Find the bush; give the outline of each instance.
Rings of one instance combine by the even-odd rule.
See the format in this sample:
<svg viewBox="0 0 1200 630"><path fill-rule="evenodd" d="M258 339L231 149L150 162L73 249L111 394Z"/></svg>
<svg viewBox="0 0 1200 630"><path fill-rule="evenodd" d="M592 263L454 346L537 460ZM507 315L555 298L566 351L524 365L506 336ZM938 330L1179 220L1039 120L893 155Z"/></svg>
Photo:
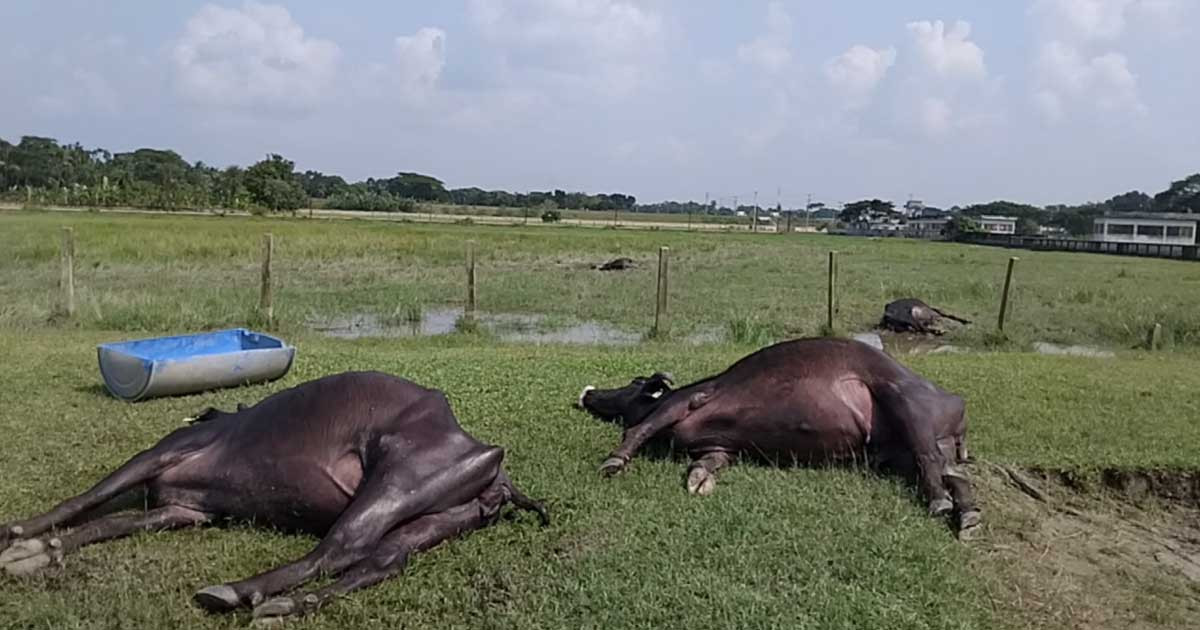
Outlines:
<svg viewBox="0 0 1200 630"><path fill-rule="evenodd" d="M541 218L542 221L548 223L559 222L561 219L561 213L557 210L547 210L542 213Z"/></svg>
<svg viewBox="0 0 1200 630"><path fill-rule="evenodd" d="M387 192L374 192L357 189L351 189L336 194L328 198L324 205L329 208L347 210L386 212L412 212L415 208L415 202L411 199L400 197Z"/></svg>

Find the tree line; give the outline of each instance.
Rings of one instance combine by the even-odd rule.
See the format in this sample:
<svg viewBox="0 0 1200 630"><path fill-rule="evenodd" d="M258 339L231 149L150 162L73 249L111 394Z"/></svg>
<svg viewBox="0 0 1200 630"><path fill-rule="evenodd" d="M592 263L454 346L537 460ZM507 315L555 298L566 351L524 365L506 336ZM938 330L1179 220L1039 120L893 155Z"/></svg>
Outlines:
<svg viewBox="0 0 1200 630"><path fill-rule="evenodd" d="M297 172L292 161L274 153L247 167L233 165L221 169L198 161L191 164L174 151L148 148L121 153L86 148L78 143L62 144L52 138L25 135L15 145L0 138L0 197L8 201L85 206L124 206L163 209L223 209L285 211L314 206L340 209L392 212L411 212L419 201L471 206L669 213L728 214L753 211L751 206L728 208L710 203L668 201L638 205L634 196L620 193L596 194L558 190L521 193L472 187L449 189L438 178L414 172L400 172L393 176L349 183L340 176L312 170ZM1041 207L1010 201L997 201L950 208L948 213L965 219L959 225L970 226L969 218L992 214L1017 217L1019 233L1038 233L1041 226L1052 226L1080 236L1091 232L1094 218L1107 212L1167 212L1200 213L1200 172L1174 182L1153 196L1133 190L1102 202ZM848 224L868 215L899 215L891 201L871 199L846 204L836 218ZM816 202L800 212L824 211L824 205Z"/></svg>
<svg viewBox="0 0 1200 630"><path fill-rule="evenodd" d="M78 143L62 144L51 138L24 135L16 145L0 138L0 195L7 200L68 205L113 206L171 209L219 208L282 211L298 209L312 204L337 209L380 211L412 211L418 201L477 206L634 211L636 197L624 194L591 194L559 190L521 193L473 188L448 189L437 177L404 171L387 178L371 178L351 183L339 176L312 170L297 172L292 161L273 153L253 165L217 168L198 161L191 164L174 151L146 148L117 154L104 149L87 149Z"/></svg>

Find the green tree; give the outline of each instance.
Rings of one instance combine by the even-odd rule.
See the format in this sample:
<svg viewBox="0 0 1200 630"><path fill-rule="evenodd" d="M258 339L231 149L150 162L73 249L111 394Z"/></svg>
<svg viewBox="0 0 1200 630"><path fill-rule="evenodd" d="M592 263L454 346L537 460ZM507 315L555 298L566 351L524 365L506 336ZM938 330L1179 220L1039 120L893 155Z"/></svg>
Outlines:
<svg viewBox="0 0 1200 630"><path fill-rule="evenodd" d="M1040 224L1029 217L1019 217L1016 223L1015 230L1015 234L1023 236L1035 236L1040 234Z"/></svg>
<svg viewBox="0 0 1200 630"><path fill-rule="evenodd" d="M1116 212L1141 212L1152 211L1153 207L1153 200L1149 195L1137 190L1114 196L1106 203L1109 208Z"/></svg>
<svg viewBox="0 0 1200 630"><path fill-rule="evenodd" d="M260 206L274 211L287 210L295 210L306 205L306 196L294 173L294 163L277 154L270 154L267 158L256 163L245 171L244 184L251 201Z"/></svg>
<svg viewBox="0 0 1200 630"><path fill-rule="evenodd" d="M894 204L890 201L884 201L877 199L872 199L853 202L844 206L842 211L838 214L838 220L844 223L853 223L868 215L889 215L894 213Z"/></svg>
<svg viewBox="0 0 1200 630"><path fill-rule="evenodd" d="M1155 195L1153 199L1154 210L1161 212L1200 213L1200 172L1189 176L1181 180L1173 181L1167 189Z"/></svg>

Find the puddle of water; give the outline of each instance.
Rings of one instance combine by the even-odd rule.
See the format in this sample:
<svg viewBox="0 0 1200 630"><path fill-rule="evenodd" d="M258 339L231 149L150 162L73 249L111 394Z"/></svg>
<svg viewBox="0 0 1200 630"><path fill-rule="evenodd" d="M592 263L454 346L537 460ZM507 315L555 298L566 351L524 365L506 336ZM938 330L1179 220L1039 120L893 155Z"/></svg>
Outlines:
<svg viewBox="0 0 1200 630"><path fill-rule="evenodd" d="M501 313L477 313L476 322L479 327L503 341L525 343L557 343L599 345L633 345L643 341L643 335L596 321L574 322L562 325L556 324L547 316L539 314ZM326 319L311 319L305 324L311 329L330 337L348 339L377 337L390 338L407 338L437 336L455 332L464 311L460 308L425 309L419 322L397 321L371 314L354 314ZM689 345L717 344L725 341L725 331L718 326L695 331L682 338L682 342Z"/></svg>
<svg viewBox="0 0 1200 630"><path fill-rule="evenodd" d="M642 335L597 322L588 321L555 327L545 315L508 313L477 313L476 322L479 327L504 341L528 343L573 343L599 345L628 345L641 342ZM426 309L418 322L393 321L371 314L358 314L321 320L310 320L307 324L310 328L331 337L346 339L373 337L404 338L436 336L455 332L463 309Z"/></svg>
<svg viewBox="0 0 1200 630"><path fill-rule="evenodd" d="M1039 354L1080 356L1096 358L1111 358L1115 356L1113 352L1093 347L1076 345L1070 346L1065 346L1044 342L1035 342L1033 345L1034 350Z"/></svg>
<svg viewBox="0 0 1200 630"><path fill-rule="evenodd" d="M322 320L310 320L306 323L310 328L331 337L349 339L368 337L410 337L439 335L454 332L457 320L461 316L462 310L446 309L424 311L420 322L389 322L375 315L369 314L356 314Z"/></svg>

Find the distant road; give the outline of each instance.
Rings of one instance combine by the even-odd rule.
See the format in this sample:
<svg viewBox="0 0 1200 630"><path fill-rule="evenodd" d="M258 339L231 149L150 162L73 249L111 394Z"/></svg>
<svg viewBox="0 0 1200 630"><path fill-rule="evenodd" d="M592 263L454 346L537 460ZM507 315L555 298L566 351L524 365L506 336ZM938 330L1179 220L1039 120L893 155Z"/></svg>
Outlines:
<svg viewBox="0 0 1200 630"><path fill-rule="evenodd" d="M538 216L527 220L521 217L411 212L380 212L320 209L304 209L296 212L296 216L326 219L355 219L381 221L452 224L457 223L470 223L486 225L521 225L554 227L564 225L595 228L613 228L615 223L610 219L586 219L564 218L557 222L545 223ZM96 212L110 214L140 214L194 216L251 216L248 212L219 209L169 211L119 207L93 209L89 208L47 205L37 207L32 210L59 212ZM627 220L615 222L616 229L644 229L743 232L751 231L749 225L722 224L694 222L690 225L682 221ZM0 203L0 210L17 211L25 209L21 204ZM760 232L775 233L774 228L764 227Z"/></svg>

